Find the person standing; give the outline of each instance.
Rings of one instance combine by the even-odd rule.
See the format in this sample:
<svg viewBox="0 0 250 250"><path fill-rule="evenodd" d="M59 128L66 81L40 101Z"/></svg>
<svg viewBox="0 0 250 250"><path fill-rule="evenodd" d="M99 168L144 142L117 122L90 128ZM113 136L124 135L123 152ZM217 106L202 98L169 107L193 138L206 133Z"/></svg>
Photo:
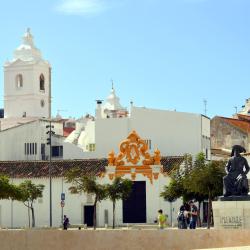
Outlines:
<svg viewBox="0 0 250 250"><path fill-rule="evenodd" d="M166 225L166 217L163 213L162 209L158 210L158 224L160 229L164 229L164 228Z"/></svg>
<svg viewBox="0 0 250 250"><path fill-rule="evenodd" d="M198 210L193 201L190 201L189 203L190 207L190 211L189 213L191 217L190 222L190 226L189 224L190 229L195 229L196 227L197 220L198 214Z"/></svg>
<svg viewBox="0 0 250 250"><path fill-rule="evenodd" d="M64 214L63 228L63 230L67 230L69 225L69 218L65 215Z"/></svg>
<svg viewBox="0 0 250 250"><path fill-rule="evenodd" d="M181 229L187 229L187 227L189 223L189 205L187 203L183 203L185 204L181 205L179 213L177 218L178 224L178 228Z"/></svg>

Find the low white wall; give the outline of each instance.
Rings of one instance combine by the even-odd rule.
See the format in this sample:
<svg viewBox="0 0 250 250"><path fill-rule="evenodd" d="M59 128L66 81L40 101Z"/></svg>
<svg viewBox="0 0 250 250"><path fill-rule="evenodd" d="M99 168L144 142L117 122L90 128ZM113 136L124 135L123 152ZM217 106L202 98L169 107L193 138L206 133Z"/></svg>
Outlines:
<svg viewBox="0 0 250 250"><path fill-rule="evenodd" d="M83 230L79 231L39 230L15 231L0 231L1 250L69 250L117 250L151 250L155 249L160 250L187 250L205 248L243 246L250 245L250 230L205 230L200 230L100 230L102 231Z"/></svg>

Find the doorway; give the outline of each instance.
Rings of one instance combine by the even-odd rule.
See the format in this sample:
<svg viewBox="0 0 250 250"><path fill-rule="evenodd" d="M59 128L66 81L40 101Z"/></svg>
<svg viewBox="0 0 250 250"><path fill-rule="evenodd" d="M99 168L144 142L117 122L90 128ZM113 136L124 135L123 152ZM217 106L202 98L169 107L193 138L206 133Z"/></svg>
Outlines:
<svg viewBox="0 0 250 250"><path fill-rule="evenodd" d="M146 182L144 181L135 181L134 183L133 181L132 191L128 199L123 201L123 223L146 223Z"/></svg>
<svg viewBox="0 0 250 250"><path fill-rule="evenodd" d="M85 207L84 205L84 224L87 224L88 227L92 227L93 225L94 208L94 206L90 205L86 205Z"/></svg>

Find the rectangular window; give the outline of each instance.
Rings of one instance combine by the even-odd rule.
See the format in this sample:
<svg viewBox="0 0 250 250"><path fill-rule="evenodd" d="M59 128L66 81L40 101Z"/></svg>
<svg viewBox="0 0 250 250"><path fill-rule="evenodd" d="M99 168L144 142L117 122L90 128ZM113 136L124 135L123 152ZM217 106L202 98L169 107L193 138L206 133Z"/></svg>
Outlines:
<svg viewBox="0 0 250 250"><path fill-rule="evenodd" d="M52 157L63 157L63 146L52 146Z"/></svg>
<svg viewBox="0 0 250 250"><path fill-rule="evenodd" d="M41 145L41 159L44 160L45 160L46 156L45 158L45 145L43 142Z"/></svg>
<svg viewBox="0 0 250 250"><path fill-rule="evenodd" d="M88 145L90 146L88 147L90 152L96 151L95 150L95 145L96 144L92 143Z"/></svg>
<svg viewBox="0 0 250 250"><path fill-rule="evenodd" d="M37 143L24 143L24 151L25 155L33 155L35 154L36 156L37 152Z"/></svg>
<svg viewBox="0 0 250 250"><path fill-rule="evenodd" d="M45 144L43 142L41 145L41 154L44 155L45 155Z"/></svg>
<svg viewBox="0 0 250 250"><path fill-rule="evenodd" d="M105 209L104 212L104 223L108 225L108 220L109 222L108 217L108 209Z"/></svg>

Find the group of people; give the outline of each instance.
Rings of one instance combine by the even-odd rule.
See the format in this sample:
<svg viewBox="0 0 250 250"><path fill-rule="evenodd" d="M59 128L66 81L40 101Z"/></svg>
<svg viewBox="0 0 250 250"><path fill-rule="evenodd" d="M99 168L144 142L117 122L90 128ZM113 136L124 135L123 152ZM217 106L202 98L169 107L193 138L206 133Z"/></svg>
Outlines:
<svg viewBox="0 0 250 250"><path fill-rule="evenodd" d="M198 215L198 211L197 207L192 200L187 203L184 203L180 208L180 210L177 218L178 224L178 228L181 229L188 229L186 228L195 229L196 227ZM157 218L159 229L163 229L166 227L167 223L167 216L163 214L163 212L161 208L159 211L158 209L158 218Z"/></svg>
<svg viewBox="0 0 250 250"><path fill-rule="evenodd" d="M180 211L177 220L178 218L178 228L183 229L187 229L188 226L188 224L190 229L194 229L196 228L197 216L197 208L194 204L193 201L188 202L190 203L185 203L180 207ZM166 215L163 214L163 210L161 209L159 210L158 211L158 215L157 222L158 220L159 229L163 229L166 227L167 223L167 219ZM64 214L63 225L63 229L66 230L67 230L70 224L69 222L69 218L65 215ZM80 227L79 230L81 229Z"/></svg>
<svg viewBox="0 0 250 250"><path fill-rule="evenodd" d="M189 201L188 203L184 203L180 208L180 210L177 218L178 224L178 228L181 229L188 229L186 228L195 229L196 227L198 215L198 210L196 206L193 201Z"/></svg>

